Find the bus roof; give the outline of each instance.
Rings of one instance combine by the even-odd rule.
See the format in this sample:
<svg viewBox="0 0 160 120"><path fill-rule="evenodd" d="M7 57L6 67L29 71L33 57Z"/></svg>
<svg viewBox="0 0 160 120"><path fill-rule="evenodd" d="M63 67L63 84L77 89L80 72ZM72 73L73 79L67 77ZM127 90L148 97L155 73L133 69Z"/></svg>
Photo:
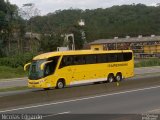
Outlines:
<svg viewBox="0 0 160 120"><path fill-rule="evenodd" d="M39 55L33 58L33 60L45 59L56 56L65 55L73 55L88 54L92 54L107 53L115 53L128 52L132 52L132 50L74 50L76 51L72 50L70 51L62 51L50 52L42 54Z"/></svg>

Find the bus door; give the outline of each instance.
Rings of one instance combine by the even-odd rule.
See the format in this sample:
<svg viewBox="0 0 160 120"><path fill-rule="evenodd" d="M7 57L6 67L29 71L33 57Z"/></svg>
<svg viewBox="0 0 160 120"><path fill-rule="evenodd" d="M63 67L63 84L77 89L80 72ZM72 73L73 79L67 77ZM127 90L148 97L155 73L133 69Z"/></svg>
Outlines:
<svg viewBox="0 0 160 120"><path fill-rule="evenodd" d="M74 66L72 64L72 57L70 56L63 56L63 57L60 64L59 71L60 76L65 79L67 84L70 84L73 80Z"/></svg>

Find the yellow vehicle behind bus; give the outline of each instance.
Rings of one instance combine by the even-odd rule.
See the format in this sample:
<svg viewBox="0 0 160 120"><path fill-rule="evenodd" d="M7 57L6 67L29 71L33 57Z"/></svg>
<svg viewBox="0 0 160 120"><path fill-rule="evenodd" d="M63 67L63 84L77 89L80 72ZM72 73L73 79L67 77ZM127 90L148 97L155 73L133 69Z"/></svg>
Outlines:
<svg viewBox="0 0 160 120"><path fill-rule="evenodd" d="M47 89L55 87L58 88L63 88L63 87L75 84L87 83L92 82L100 82L102 81L107 82L120 81L125 78L133 77L134 75L134 61L133 52L130 50L114 50L106 51L82 50L80 51L71 51L55 52L45 53L34 57L32 62L25 65L24 67L25 71L28 67L29 69L28 82L28 87L35 88L42 88Z"/></svg>

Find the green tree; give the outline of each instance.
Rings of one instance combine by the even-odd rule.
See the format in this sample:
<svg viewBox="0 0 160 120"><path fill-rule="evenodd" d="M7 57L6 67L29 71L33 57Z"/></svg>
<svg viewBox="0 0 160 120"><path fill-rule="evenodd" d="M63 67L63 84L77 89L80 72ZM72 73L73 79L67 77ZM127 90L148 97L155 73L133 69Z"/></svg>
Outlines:
<svg viewBox="0 0 160 120"><path fill-rule="evenodd" d="M22 36L24 35L24 28L23 24L24 24L23 20L20 16L19 18L18 11L18 7L15 5L10 4L10 2L8 1L1 0L0 3L0 56L4 56L5 54L10 55L11 51L12 52L14 51L10 48L12 47L11 40L12 42L14 37L13 34L17 34L18 37L16 37L17 41L17 44L18 42L20 47L20 45L20 40L22 40ZM17 49L16 47L16 51L20 51L20 48L19 46ZM13 54L15 54L14 52Z"/></svg>
<svg viewBox="0 0 160 120"><path fill-rule="evenodd" d="M53 33L51 34L43 34L41 38L41 40L40 44L41 42L40 51L47 52L56 51L58 46L59 48L61 44L62 46L63 40L63 39L60 35L60 34Z"/></svg>
<svg viewBox="0 0 160 120"><path fill-rule="evenodd" d="M41 16L33 18L32 17L33 27L33 31L40 33L51 33L51 32L55 33L59 32L63 34L66 33L74 33L75 31L75 39L78 45L77 49L82 48L78 46L82 44L83 44L83 42L81 38L80 40L79 30L81 30L77 27L74 26L77 25L77 21L81 19L84 19L86 24L84 30L86 34L86 39L88 43L97 39L110 38L112 38L116 36L121 37L130 36L134 37L140 35L147 36L152 34L159 35L160 33L160 7L148 6L141 4L132 4L134 5L129 5L115 6L108 8L104 9L100 8L92 10L86 9L87 10L73 9L63 10L59 10L53 13L51 13L45 16Z"/></svg>

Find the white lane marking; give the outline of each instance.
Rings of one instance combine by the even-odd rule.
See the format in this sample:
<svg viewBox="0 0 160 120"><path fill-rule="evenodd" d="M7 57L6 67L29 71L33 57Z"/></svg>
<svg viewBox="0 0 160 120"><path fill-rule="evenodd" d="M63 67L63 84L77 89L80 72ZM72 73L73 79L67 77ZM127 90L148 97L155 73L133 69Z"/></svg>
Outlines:
<svg viewBox="0 0 160 120"><path fill-rule="evenodd" d="M106 94L95 96L82 98L69 100L67 101L63 101L51 103L44 104L31 106L25 107L20 108L12 109L1 111L0 112L1 113L7 112L20 110L34 108L46 106L53 105L61 104L66 103L79 101L91 99L104 97L116 95L128 93L140 91L148 90L153 89L160 88L160 86L155 86L147 88L138 89L127 91L120 92L116 93Z"/></svg>
<svg viewBox="0 0 160 120"><path fill-rule="evenodd" d="M47 117L60 115L65 114L69 114L71 112L69 111L65 112L63 112L55 114L45 115L47 116L41 116L43 117Z"/></svg>

